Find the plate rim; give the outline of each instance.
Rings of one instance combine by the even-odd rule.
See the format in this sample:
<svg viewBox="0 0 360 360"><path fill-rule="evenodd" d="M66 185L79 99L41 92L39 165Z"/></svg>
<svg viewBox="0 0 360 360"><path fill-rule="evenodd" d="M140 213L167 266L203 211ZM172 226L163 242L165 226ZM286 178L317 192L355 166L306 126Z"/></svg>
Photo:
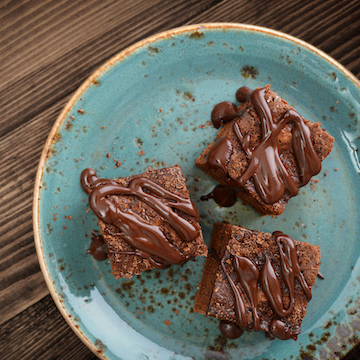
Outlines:
<svg viewBox="0 0 360 360"><path fill-rule="evenodd" d="M163 31L150 36L138 41L119 52L104 63L85 80L70 98L58 116L47 138L42 151L37 169L34 186L32 210L34 241L37 255L41 271L48 289L56 306L70 327L81 340L95 355L104 360L111 360L97 349L74 322L63 302L59 298L52 280L44 254L40 232L40 227L39 222L40 218L39 207L41 184L42 179L47 158L56 135L67 115L75 103L92 83L102 74L109 69L116 63L129 56L138 49L162 39L169 38L174 35L191 32L204 30L242 30L258 32L284 39L304 47L318 55L336 67L356 85L360 88L360 80L350 71L344 66L323 51L305 41L280 31L261 26L240 23L224 22L207 22L203 23L182 26Z"/></svg>

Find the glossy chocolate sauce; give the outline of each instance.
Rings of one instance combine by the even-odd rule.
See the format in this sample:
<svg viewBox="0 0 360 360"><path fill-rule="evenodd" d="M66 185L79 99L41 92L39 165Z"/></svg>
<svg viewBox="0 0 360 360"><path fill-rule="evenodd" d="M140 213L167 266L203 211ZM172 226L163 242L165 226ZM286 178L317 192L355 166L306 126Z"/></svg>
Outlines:
<svg viewBox="0 0 360 360"><path fill-rule="evenodd" d="M235 323L229 321L223 320L221 320L219 324L219 329L223 336L229 339L234 339L238 338L242 335L244 331Z"/></svg>
<svg viewBox="0 0 360 360"><path fill-rule="evenodd" d="M212 199L219 205L223 207L230 207L234 205L236 201L236 192L234 189L227 186L221 185L217 185L213 190L212 192L208 194L201 197L200 200L202 201L206 201L210 199Z"/></svg>
<svg viewBox="0 0 360 360"><path fill-rule="evenodd" d="M311 290L306 281L301 271L296 250L296 245L293 239L279 231L273 233L276 239L280 254L280 266L282 279L289 292L290 304L287 309L284 309L280 282L271 263L267 255L265 262L260 274L258 268L252 261L247 258L235 255L233 258L233 266L240 286L236 284L230 275L224 263L224 259L220 259L218 255L212 250L210 250L213 257L222 268L228 280L235 298L235 305L236 324L243 329L248 327L246 314L247 312L245 301L250 304L253 320L253 327L255 331L260 331L260 319L258 313L258 282L260 277L261 288L275 313L281 317L288 317L293 312L295 296L295 278L297 278L308 300L311 300ZM271 323L269 329L270 334L278 338L283 339L295 338L298 333L290 331L284 322L274 319Z"/></svg>
<svg viewBox="0 0 360 360"><path fill-rule="evenodd" d="M233 128L238 140L249 159L249 164L246 170L239 178L228 184L230 186L235 188L240 187L245 187L248 180L253 179L255 187L262 201L267 204L273 204L281 199L286 190L290 196L295 196L298 192L298 187L284 165L280 157L279 144L278 137L282 129L289 123L293 123L294 127L292 131L292 149L298 165L300 180L300 186L304 186L309 182L310 178L320 172L321 168L321 162L313 146L310 135L310 130L305 124L301 116L294 110L288 110L279 121L278 124L274 122L271 111L265 99L266 88L255 89L251 94L250 98L253 105L260 118L261 124L261 141L252 151L249 146L250 142L250 135L243 136L237 122L234 122ZM228 164L233 153L233 145L229 139L221 139L221 147L215 141L213 146L210 150L207 157L207 162L210 167L221 167L212 165L222 163L221 168L225 174L229 174ZM222 150L217 154L217 149Z"/></svg>
<svg viewBox="0 0 360 360"><path fill-rule="evenodd" d="M212 147L207 156L207 162L210 167L222 169L225 172L227 172L227 166L230 160L231 156L233 152L231 141L226 138L215 138L214 143Z"/></svg>
<svg viewBox="0 0 360 360"><path fill-rule="evenodd" d="M166 263L157 261L153 258L152 257L148 257L148 255L142 251L137 249L134 249L134 251L117 251L113 249L110 245L108 245L108 249L109 253L113 254L117 254L131 256L139 256L145 258L147 258L152 265L158 268L164 269L169 267L171 264ZM108 227L106 229L105 227L105 232L113 236L120 236L121 238L122 234L120 233L116 233L112 232Z"/></svg>
<svg viewBox="0 0 360 360"><path fill-rule="evenodd" d="M238 113L236 105L234 103L227 101L220 103L216 105L212 111L211 116L211 120L213 124L213 126L217 129L221 126L237 117L237 113Z"/></svg>
<svg viewBox="0 0 360 360"><path fill-rule="evenodd" d="M224 259L221 259L214 249L209 249L209 252L213 258L223 270L228 280L232 290L235 297L235 310L236 324L242 328L246 328L247 326L246 309L244 301L241 293L239 287L235 283L228 272L224 263Z"/></svg>
<svg viewBox="0 0 360 360"><path fill-rule="evenodd" d="M276 239L280 254L280 260L281 275L285 285L289 291L290 303L288 309L284 309L280 282L270 261L266 255L266 259L265 264L261 272L261 280L262 288L273 309L278 316L286 317L290 315L294 308L295 296L295 278L297 278L308 300L312 299L311 291L301 271L294 241L288 236L279 231L273 233Z"/></svg>
<svg viewBox="0 0 360 360"><path fill-rule="evenodd" d="M280 231L276 231L272 233L276 237L276 241L280 252L281 263L281 274L285 284L290 290L290 293L294 293L294 278L296 278L300 284L309 302L312 297L311 290L307 283L305 278L301 270L297 253L296 245L293 239L289 236L285 234Z"/></svg>
<svg viewBox="0 0 360 360"><path fill-rule="evenodd" d="M160 265L173 264L180 264L190 259L170 243L159 226L144 219L138 215L130 211L126 212L118 208L114 202L109 199L109 195L130 195L135 196L142 202L146 204L158 213L162 220L166 222L175 229L182 240L189 242L194 240L198 235L198 231L195 226L176 213L173 209L180 210L188 215L198 219L198 213L190 199L185 199L166 190L157 184L146 178L142 177L133 178L129 183L127 187L120 185L114 181L106 179L99 179L93 169L85 169L81 175L81 184L85 192L90 193L89 198L89 205L97 217L105 223L114 225L120 230L118 234L123 239L130 245L136 249L136 254L149 259L153 263L157 263L151 256L156 256L164 261Z"/></svg>
<svg viewBox="0 0 360 360"><path fill-rule="evenodd" d="M99 179L96 174L95 170L91 168L86 168L88 169L84 169L80 177L80 182L81 186L85 193L90 194L91 189L91 185L97 181Z"/></svg>
<svg viewBox="0 0 360 360"><path fill-rule="evenodd" d="M103 236L98 234L92 233L91 242L89 248L89 249L85 252L90 254L95 259L99 261L107 260L108 256L108 250L106 244L105 244Z"/></svg>
<svg viewBox="0 0 360 360"><path fill-rule="evenodd" d="M293 309L293 296L290 295L290 300L291 300L289 308L286 311L283 307L283 302L282 298L281 285L269 258L266 255L266 260L261 272L261 282L263 291L270 304L273 309L279 316L286 317L290 315Z"/></svg>
<svg viewBox="0 0 360 360"><path fill-rule="evenodd" d="M215 138L213 145L207 155L206 161L209 166L216 169L221 169L226 175L228 172L228 164L233 153L232 143L229 139L225 138ZM234 180L229 177L228 176L225 180L228 186L234 189L238 188L239 184Z"/></svg>
<svg viewBox="0 0 360 360"><path fill-rule="evenodd" d="M280 320L277 319L273 319L269 327L269 333L275 337L280 339L283 340L287 340L292 338L296 338L297 335L299 335L300 331L296 332L292 332L286 325L285 323Z"/></svg>
<svg viewBox="0 0 360 360"><path fill-rule="evenodd" d="M257 309L258 303L258 286L259 272L257 267L253 262L246 258L235 255L233 260L233 264L239 281L251 306L253 317L253 327L256 332L260 330L260 319L258 315Z"/></svg>
<svg viewBox="0 0 360 360"><path fill-rule="evenodd" d="M235 298L235 310L236 322L240 327L241 328L247 328L247 323L246 308L244 300L239 287L237 286L231 277L225 266L223 259L220 259L220 264L229 282Z"/></svg>

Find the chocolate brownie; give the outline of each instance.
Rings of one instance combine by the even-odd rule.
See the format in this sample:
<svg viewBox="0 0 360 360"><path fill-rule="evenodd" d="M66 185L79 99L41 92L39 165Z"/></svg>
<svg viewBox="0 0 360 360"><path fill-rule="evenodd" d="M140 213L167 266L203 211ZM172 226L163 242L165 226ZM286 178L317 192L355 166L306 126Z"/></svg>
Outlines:
<svg viewBox="0 0 360 360"><path fill-rule="evenodd" d="M215 107L215 119L212 113L212 120L215 127L225 124L211 143L195 161L195 165L220 184L236 189L237 195L244 203L251 206L262 215L278 215L283 212L290 198L298 193L298 188L307 184L311 177L317 174L321 168L321 162L331 152L334 139L325 131L320 128L321 123L312 123L302 117L284 100L270 90L270 84L263 88L255 89L250 96L243 96L245 102L238 107L238 113L234 119L233 110L226 102L219 104ZM231 114L226 117L227 109L231 109Z"/></svg>
<svg viewBox="0 0 360 360"><path fill-rule="evenodd" d="M214 228L202 277L195 300L194 311L210 316L235 323L243 330L252 331L262 330L271 335L283 339L296 338L300 331L301 323L305 315L307 304L311 297L311 288L315 283L320 263L320 248L304 242L299 242L280 232L268 233L248 230L242 227L223 223L215 223Z"/></svg>
<svg viewBox="0 0 360 360"><path fill-rule="evenodd" d="M108 249L110 261L115 278L130 277L154 268L163 268L175 264L181 264L190 259L207 254L207 250L198 221L198 213L190 199L183 174L179 165L157 170L150 170L139 175L111 180L98 178L93 169L85 169L81 176L81 184L83 188L89 195L89 203L91 208L97 216L101 231Z"/></svg>

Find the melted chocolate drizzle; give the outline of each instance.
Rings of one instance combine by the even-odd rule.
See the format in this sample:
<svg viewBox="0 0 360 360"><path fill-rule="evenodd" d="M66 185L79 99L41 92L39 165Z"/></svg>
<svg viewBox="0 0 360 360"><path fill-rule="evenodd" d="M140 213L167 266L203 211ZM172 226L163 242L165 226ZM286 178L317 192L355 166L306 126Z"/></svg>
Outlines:
<svg viewBox="0 0 360 360"><path fill-rule="evenodd" d="M211 119L214 127L217 129L221 126L237 117L237 108L235 104L231 102L227 101L220 103L216 105L212 111L211 115Z"/></svg>
<svg viewBox="0 0 360 360"><path fill-rule="evenodd" d="M285 285L289 290L290 304L288 308L284 309L280 282L270 261L267 255L260 275L257 267L252 261L247 258L235 255L233 259L233 264L240 287L235 283L225 266L224 259L220 259L218 255L211 249L212 256L222 268L228 280L235 298L235 308L236 324L242 328L247 328L247 311L245 303L246 299L250 305L253 319L253 327L255 331L260 331L260 319L258 313L258 284L259 276L262 289L274 312L281 317L288 317L293 312L295 297L295 278L298 280L308 300L311 300L311 290L306 281L301 271L296 250L296 245L293 239L279 231L273 233L276 239L280 254L280 261L281 275ZM283 340L296 337L300 332L292 332L283 321L277 319L273 319L269 327L270 334Z"/></svg>
<svg viewBox="0 0 360 360"><path fill-rule="evenodd" d="M142 177L133 178L126 187L120 185L114 181L106 179L101 179L96 176L96 172L92 169L85 169L81 175L81 184L85 192L89 194L89 204L96 216L106 224L111 224L117 227L120 231L114 235L119 236L135 249L134 254L148 259L154 266L161 267L165 267L170 264L180 264L190 259L170 243L159 226L144 219L131 211L126 212L119 209L114 202L107 198L111 195L130 195L134 196L157 212L161 219L166 222L175 229L182 240L188 242L193 241L198 235L198 231L195 226L176 213L173 209L179 210L190 216L198 220L198 214L196 209L190 199L185 199L166 190L157 184L146 178ZM161 263L155 260L153 256L160 258L163 262Z"/></svg>
<svg viewBox="0 0 360 360"><path fill-rule="evenodd" d="M206 160L207 164L211 167L221 169L226 175L228 172L228 164L233 153L232 143L229 139L225 138L215 138L213 145L209 152L208 152ZM234 180L229 177L228 176L225 180L228 186L235 189L239 187L239 184Z"/></svg>
<svg viewBox="0 0 360 360"><path fill-rule="evenodd" d="M247 328L247 323L246 308L244 300L242 295L242 291L240 289L235 283L231 277L225 266L223 259L221 259L220 263L227 277L235 297L235 310L236 322L240 327L241 328Z"/></svg>
<svg viewBox="0 0 360 360"><path fill-rule="evenodd" d="M298 165L300 180L300 186L306 185L309 181L311 177L319 173L321 169L321 162L312 144L310 130L306 125L300 115L293 109L288 110L277 123L274 122L270 108L266 101L265 96L266 88L261 88L253 91L250 98L253 105L260 118L261 124L261 141L252 151L250 148L250 135L243 136L237 122L234 122L233 127L235 133L238 140L249 159L249 165L243 174L235 181L229 182L229 186L236 187L245 187L248 180L253 179L255 187L262 201L267 204L273 204L281 199L286 190L291 197L298 193L298 187L281 160L279 148L278 136L283 128L289 123L293 123L294 127L292 131L292 149ZM228 165L233 151L232 142L228 139L224 138L217 141L210 150L207 157L207 162L210 167L221 168L225 174L229 174Z"/></svg>
<svg viewBox="0 0 360 360"><path fill-rule="evenodd" d="M277 319L273 319L269 327L269 333L275 337L280 339L283 340L287 340L292 338L296 338L297 335L299 335L300 331L296 331L294 332L289 329L283 321Z"/></svg>
<svg viewBox="0 0 360 360"><path fill-rule="evenodd" d="M104 240L103 236L99 234L97 234L93 232L91 238L91 242L89 248L89 249L85 252L90 254L95 259L99 261L107 260L108 256L108 250Z"/></svg>
<svg viewBox="0 0 360 360"><path fill-rule="evenodd" d="M234 189L227 186L221 185L217 185L213 190L212 192L208 194L201 197L200 200L202 201L206 201L210 199L212 199L219 205L223 207L229 207L233 206L236 202L236 192Z"/></svg>
<svg viewBox="0 0 360 360"><path fill-rule="evenodd" d="M238 338L242 335L244 331L236 324L230 321L225 320L221 320L219 324L219 328L224 337L228 338L229 339L234 339Z"/></svg>
<svg viewBox="0 0 360 360"><path fill-rule="evenodd" d="M232 145L230 140L226 138L216 138L212 147L207 156L207 162L210 167L222 169L227 174L227 166L233 153Z"/></svg>
<svg viewBox="0 0 360 360"><path fill-rule="evenodd" d="M303 274L301 271L295 243L293 239L280 231L276 231L272 234L276 237L276 241L280 252L281 262L281 274L284 280L285 284L290 290L294 294L294 277L298 280L309 302L312 297L311 290L307 283Z"/></svg>
<svg viewBox="0 0 360 360"><path fill-rule="evenodd" d="M259 272L256 266L253 262L246 258L235 255L234 257L233 264L239 281L246 295L251 307L253 316L253 327L256 332L260 330L260 319L257 311L258 301L258 286Z"/></svg>
<svg viewBox="0 0 360 360"><path fill-rule="evenodd" d="M162 263L158 261L151 257L148 257L147 254L142 251L138 249L134 249L134 251L117 251L112 248L112 247L108 246L109 253L116 254L134 256L138 256L142 257L147 258L152 265L158 268L164 269L169 267L171 264L164 262ZM117 237L117 236L121 237L123 233L116 233L112 231L109 227L105 227L105 232L110 235L113 236Z"/></svg>

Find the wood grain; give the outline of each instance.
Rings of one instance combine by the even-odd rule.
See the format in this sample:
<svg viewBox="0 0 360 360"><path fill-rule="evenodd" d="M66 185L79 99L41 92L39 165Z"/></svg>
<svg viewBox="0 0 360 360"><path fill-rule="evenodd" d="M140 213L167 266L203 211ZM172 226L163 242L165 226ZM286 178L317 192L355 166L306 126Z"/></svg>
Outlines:
<svg viewBox="0 0 360 360"><path fill-rule="evenodd" d="M65 98L34 117L30 123L25 123L11 131L0 143L0 167L6 176L0 176L0 211L2 215L0 219L0 246L0 324L11 318L48 294L47 288L43 279L35 252L32 228L32 196L36 171L41 152L48 133L61 109L65 104L67 98ZM15 297L17 301L13 302Z"/></svg>
<svg viewBox="0 0 360 360"><path fill-rule="evenodd" d="M281 0L277 1L247 0L104 0L100 1L92 0L0 0L0 169L0 359L92 359L96 358L75 335L60 314L49 295L39 268L33 241L32 224L32 197L35 174L41 151L47 136L59 113L71 95L88 76L104 62L126 47L146 37L161 31L183 25L204 22L238 22L264 26L285 32L300 38L316 46L333 57L360 78L360 0ZM346 360L360 359L359 347L347 356Z"/></svg>
<svg viewBox="0 0 360 360"><path fill-rule="evenodd" d="M95 360L97 358L81 341L70 329L68 325L56 307L53 306L53 301L50 295L46 297L18 315L11 321L4 324L1 329L0 346L0 359L9 359L8 354L11 354L11 359L32 360L38 360L59 359L68 360L72 359L81 360ZM67 349L66 353L66 357L60 354L64 354L64 349ZM57 335L56 338L52 335L55 330Z"/></svg>

